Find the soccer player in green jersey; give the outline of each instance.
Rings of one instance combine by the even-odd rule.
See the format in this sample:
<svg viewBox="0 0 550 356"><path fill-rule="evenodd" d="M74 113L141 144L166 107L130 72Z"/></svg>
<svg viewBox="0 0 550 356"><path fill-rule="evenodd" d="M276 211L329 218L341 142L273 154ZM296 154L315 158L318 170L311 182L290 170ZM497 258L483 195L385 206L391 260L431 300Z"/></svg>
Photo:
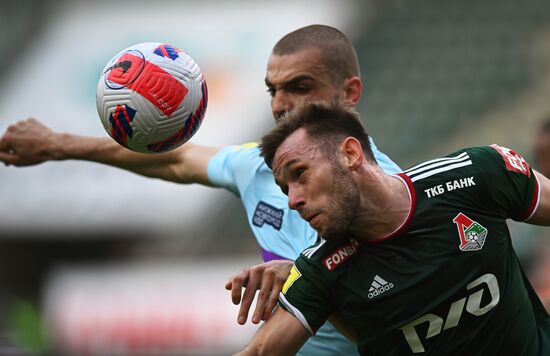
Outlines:
<svg viewBox="0 0 550 356"><path fill-rule="evenodd" d="M318 243L303 251L295 263L279 297L280 306L254 337L242 355L271 355L292 354L333 314L345 321L344 332L355 340L360 354L377 355L427 354L432 355L550 355L550 319L523 273L513 250L506 222L507 218L543 225L550 225L550 181L530 167L520 155L509 149L496 145L463 149L444 157L422 163L396 175L387 175L376 164L369 146L368 138L355 113L338 107L316 104L303 107L288 114L262 140L262 154L273 171L277 183L288 198L289 207L298 211L320 235Z"/></svg>

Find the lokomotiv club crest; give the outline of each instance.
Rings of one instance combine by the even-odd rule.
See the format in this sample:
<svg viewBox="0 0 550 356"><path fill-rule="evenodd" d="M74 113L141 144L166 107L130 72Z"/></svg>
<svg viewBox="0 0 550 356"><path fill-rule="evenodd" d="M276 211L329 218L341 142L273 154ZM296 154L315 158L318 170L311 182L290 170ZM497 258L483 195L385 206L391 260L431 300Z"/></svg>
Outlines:
<svg viewBox="0 0 550 356"><path fill-rule="evenodd" d="M452 220L457 226L460 239L460 243L459 247L461 251L474 251L482 249L487 235L488 230L480 224L478 222L474 221L462 213L460 213Z"/></svg>

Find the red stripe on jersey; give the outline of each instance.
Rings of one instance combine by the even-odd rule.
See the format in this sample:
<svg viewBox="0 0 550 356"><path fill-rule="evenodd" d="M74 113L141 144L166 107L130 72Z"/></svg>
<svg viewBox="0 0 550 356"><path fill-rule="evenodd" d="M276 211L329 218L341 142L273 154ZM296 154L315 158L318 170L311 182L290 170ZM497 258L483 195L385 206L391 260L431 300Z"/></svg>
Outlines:
<svg viewBox="0 0 550 356"><path fill-rule="evenodd" d="M415 212L416 208L416 190L410 178L406 174L402 173L398 173L394 175L403 180L408 190L410 198L410 203L411 203L407 217L403 223L393 232L379 240L373 241L368 243L379 243L385 241L394 237L398 235L404 231L408 226Z"/></svg>
<svg viewBox="0 0 550 356"><path fill-rule="evenodd" d="M179 106L187 94L189 90L168 72L154 64L148 61L144 61L144 66L142 65L143 59L130 53L126 53L118 59L118 63L125 61L129 61L133 64L126 70L122 67L115 68L109 72L107 79L117 84L124 85L138 93L148 100L169 117ZM142 73L138 72L143 68Z"/></svg>
<svg viewBox="0 0 550 356"><path fill-rule="evenodd" d="M520 220L523 221L527 220L532 217L533 214L535 213L540 201L540 190L538 177L533 173L535 180L535 187L533 196L527 212L524 219Z"/></svg>

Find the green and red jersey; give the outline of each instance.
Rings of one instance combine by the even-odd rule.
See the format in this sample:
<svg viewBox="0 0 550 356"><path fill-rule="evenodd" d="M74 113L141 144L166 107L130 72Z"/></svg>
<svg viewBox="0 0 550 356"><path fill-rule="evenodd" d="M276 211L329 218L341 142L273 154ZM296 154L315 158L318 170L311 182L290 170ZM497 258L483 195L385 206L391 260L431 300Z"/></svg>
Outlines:
<svg viewBox="0 0 550 356"><path fill-rule="evenodd" d="M422 163L398 175L408 187L411 203L408 219L394 234L376 243L330 242L320 239L316 245L303 251L297 260L279 298L281 306L293 314L313 335L332 313L340 313L351 325L357 336L359 352L370 355L395 355L418 354L443 355L550 355L550 319L524 275L512 246L505 219L526 220L535 212L540 198L538 181L532 170L520 155L504 147L493 145L461 150L445 157Z"/></svg>

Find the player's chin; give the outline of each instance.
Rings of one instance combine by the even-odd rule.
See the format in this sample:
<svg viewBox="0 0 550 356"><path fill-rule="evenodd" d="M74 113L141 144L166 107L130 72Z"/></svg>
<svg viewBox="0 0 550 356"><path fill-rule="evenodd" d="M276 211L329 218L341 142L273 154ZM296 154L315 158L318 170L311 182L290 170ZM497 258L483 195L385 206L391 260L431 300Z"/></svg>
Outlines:
<svg viewBox="0 0 550 356"><path fill-rule="evenodd" d="M326 240L325 235L327 232L326 228L325 230L321 225L314 225L310 223L310 225L318 234L318 235L322 237Z"/></svg>
<svg viewBox="0 0 550 356"><path fill-rule="evenodd" d="M321 237L325 240L330 241L336 241L340 239L339 235L334 233L334 231L332 231L329 229L320 229L322 230L317 230L317 231Z"/></svg>
<svg viewBox="0 0 550 356"><path fill-rule="evenodd" d="M322 230L317 226L315 226L310 223L309 222L310 227L314 229L318 234L322 236L323 234Z"/></svg>

